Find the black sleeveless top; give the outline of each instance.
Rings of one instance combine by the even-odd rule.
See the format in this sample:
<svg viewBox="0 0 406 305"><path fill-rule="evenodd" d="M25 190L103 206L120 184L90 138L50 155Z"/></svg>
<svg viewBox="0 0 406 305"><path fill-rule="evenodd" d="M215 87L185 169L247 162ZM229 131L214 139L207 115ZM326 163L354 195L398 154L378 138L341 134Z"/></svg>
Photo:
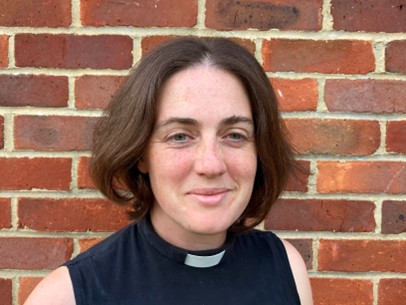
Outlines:
<svg viewBox="0 0 406 305"><path fill-rule="evenodd" d="M298 305L300 301L285 249L280 239L272 233L253 230L238 234L230 234L223 248L205 251L187 251L176 247L166 242L155 233L148 218L137 223L129 225L65 264L68 268L72 282L77 305L218 305L252 305L268 304L273 305Z"/></svg>

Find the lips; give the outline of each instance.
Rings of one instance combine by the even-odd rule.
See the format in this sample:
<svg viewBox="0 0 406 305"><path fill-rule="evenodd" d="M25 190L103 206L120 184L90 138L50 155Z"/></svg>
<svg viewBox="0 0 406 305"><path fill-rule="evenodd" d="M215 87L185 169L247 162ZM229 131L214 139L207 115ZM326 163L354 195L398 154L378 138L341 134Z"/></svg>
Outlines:
<svg viewBox="0 0 406 305"><path fill-rule="evenodd" d="M204 205L212 206L219 205L230 190L226 188L205 188L203 189L195 189L191 191L190 191L186 194L193 199Z"/></svg>

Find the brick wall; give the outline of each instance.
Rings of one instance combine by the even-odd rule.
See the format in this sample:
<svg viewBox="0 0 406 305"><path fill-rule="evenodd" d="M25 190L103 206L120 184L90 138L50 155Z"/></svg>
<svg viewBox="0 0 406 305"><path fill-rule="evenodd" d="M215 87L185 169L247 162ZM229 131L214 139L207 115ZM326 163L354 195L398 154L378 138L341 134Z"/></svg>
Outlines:
<svg viewBox="0 0 406 305"><path fill-rule="evenodd" d="M190 35L231 37L251 50L263 65L276 90L286 123L302 164L311 173L290 181L285 193L263 225L290 240L302 253L309 269L316 305L351 304L380 305L403 304L406 290L406 2L402 0L171 0L106 1L102 0L12 0L0 0L0 300L3 305L20 305L39 280L55 267L127 223L124 209L111 205L98 194L88 176L87 169L92 127L123 78L143 54L159 42L174 36Z"/></svg>

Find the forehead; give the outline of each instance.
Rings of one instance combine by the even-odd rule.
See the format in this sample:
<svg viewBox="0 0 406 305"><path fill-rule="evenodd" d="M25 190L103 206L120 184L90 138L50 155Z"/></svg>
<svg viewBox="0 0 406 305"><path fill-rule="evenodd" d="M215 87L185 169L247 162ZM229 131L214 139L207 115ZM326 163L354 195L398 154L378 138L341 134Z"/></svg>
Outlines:
<svg viewBox="0 0 406 305"><path fill-rule="evenodd" d="M199 117L206 118L222 116L233 116L231 115L252 117L249 98L243 85L237 77L229 72L207 65L197 65L178 72L168 79L162 89L159 100L158 115L158 121L172 116L183 117Z"/></svg>

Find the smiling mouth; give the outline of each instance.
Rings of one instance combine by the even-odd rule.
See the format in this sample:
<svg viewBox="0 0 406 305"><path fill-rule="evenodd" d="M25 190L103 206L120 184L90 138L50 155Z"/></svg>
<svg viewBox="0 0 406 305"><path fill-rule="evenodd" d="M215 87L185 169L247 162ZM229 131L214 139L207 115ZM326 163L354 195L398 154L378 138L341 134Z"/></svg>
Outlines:
<svg viewBox="0 0 406 305"><path fill-rule="evenodd" d="M200 203L204 205L211 206L219 205L230 190L226 188L211 188L209 189L196 189L189 192L186 194L189 196Z"/></svg>

